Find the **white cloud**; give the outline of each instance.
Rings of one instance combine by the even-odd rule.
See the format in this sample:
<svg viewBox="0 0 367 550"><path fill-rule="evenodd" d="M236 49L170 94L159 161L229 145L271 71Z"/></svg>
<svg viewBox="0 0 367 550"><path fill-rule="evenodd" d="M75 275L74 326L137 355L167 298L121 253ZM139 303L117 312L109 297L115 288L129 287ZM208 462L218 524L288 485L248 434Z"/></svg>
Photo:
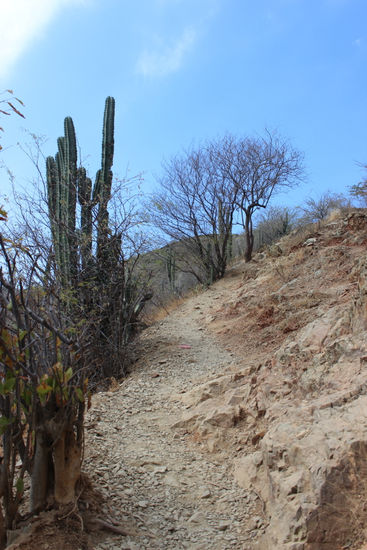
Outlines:
<svg viewBox="0 0 367 550"><path fill-rule="evenodd" d="M0 10L0 34L1 38L0 61L0 78L6 77L18 59L34 40L36 40L55 16L60 9L68 5L84 3L86 0L2 0Z"/></svg>
<svg viewBox="0 0 367 550"><path fill-rule="evenodd" d="M180 38L171 46L162 48L158 51L152 51L144 50L141 54L136 65L136 72L144 76L164 76L177 71L181 66L184 60L186 54L188 54L194 45L197 35L193 27L187 27L184 31Z"/></svg>

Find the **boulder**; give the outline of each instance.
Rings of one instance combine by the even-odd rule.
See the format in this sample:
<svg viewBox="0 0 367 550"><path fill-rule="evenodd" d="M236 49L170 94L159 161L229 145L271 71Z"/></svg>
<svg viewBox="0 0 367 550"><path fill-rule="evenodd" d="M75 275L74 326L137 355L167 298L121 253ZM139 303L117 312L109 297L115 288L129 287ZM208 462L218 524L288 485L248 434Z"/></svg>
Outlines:
<svg viewBox="0 0 367 550"><path fill-rule="evenodd" d="M290 550L318 550L342 548L364 532L367 491L367 396L363 395L342 406L312 410L308 407L289 410L287 417L270 428L261 442L259 451L238 459L235 464L234 475L240 485L247 489L254 489L262 498L268 518L266 534L259 548L279 548Z"/></svg>

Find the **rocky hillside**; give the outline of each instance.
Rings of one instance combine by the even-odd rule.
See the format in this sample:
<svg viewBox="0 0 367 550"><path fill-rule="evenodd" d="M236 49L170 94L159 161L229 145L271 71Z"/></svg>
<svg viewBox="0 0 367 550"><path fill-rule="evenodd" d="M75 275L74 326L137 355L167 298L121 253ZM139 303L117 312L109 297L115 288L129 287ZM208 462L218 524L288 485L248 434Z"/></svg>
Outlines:
<svg viewBox="0 0 367 550"><path fill-rule="evenodd" d="M61 521L47 515L8 547L14 550L80 550L184 550L367 550L367 211L357 210L332 217L321 227L313 226L299 230L255 257L249 265L239 262L230 268L225 278L204 291L194 293L163 319L144 330L137 342L137 359L128 378L113 383L109 391L94 395L86 420L85 469L99 498L82 495L80 505L91 511L92 525L81 525L79 515L64 516ZM109 524L109 536L100 532Z"/></svg>
<svg viewBox="0 0 367 550"><path fill-rule="evenodd" d="M241 487L256 491L262 502L266 529L255 547L260 549L319 550L358 549L367 538L367 333L367 213L362 210L335 216L321 227L314 227L291 235L266 252L256 255L252 264L234 266L226 280L216 285L217 299L209 311L203 311L203 323L235 357L232 365L220 376L215 376L177 397L188 407L175 427L194 435L197 442L209 452L230 457L229 465Z"/></svg>

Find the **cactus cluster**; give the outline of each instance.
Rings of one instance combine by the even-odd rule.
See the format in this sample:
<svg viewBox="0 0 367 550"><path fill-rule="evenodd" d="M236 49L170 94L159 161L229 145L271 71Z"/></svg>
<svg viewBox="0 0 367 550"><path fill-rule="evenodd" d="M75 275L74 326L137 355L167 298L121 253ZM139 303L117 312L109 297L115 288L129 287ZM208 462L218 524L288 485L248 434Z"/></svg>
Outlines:
<svg viewBox="0 0 367 550"><path fill-rule="evenodd" d="M140 313L146 300L136 279L134 269L135 262L124 259L121 233L110 227L108 209L113 178L112 169L114 153L114 125L115 103L113 97L107 97L105 105L103 125L101 168L97 172L94 185L83 167L78 166L75 132L72 118L66 118L64 136L58 139L58 151L55 157L48 157L46 162L49 217L53 243L55 273L62 291L60 295L69 317L76 330L83 325L83 337L90 343L85 352L88 357L89 375L94 381L113 376L121 376L126 358L126 345L134 331ZM120 222L120 228L124 229L124 221Z"/></svg>
<svg viewBox="0 0 367 550"><path fill-rule="evenodd" d="M109 237L108 218L108 205L111 195L113 157L114 153L114 126L115 98L107 97L105 106L103 128L102 151L102 159L101 168L97 173L93 189L91 179L87 176L85 168L77 166L77 151L75 131L73 122L70 117L65 118L64 125L64 136L58 139L58 151L55 157L48 157L46 161L48 201L49 216L56 263L62 286L72 286L77 281L78 273L90 274L92 266L102 265L107 255L111 254L114 247L114 257L119 243ZM97 245L95 258L92 249L93 217L93 209L98 205L97 218ZM76 229L77 207L78 202L80 206L80 228Z"/></svg>
<svg viewBox="0 0 367 550"><path fill-rule="evenodd" d="M176 256L174 251L170 245L168 249L168 254L166 258L166 267L168 279L170 287L170 289L173 293L175 291L176 267Z"/></svg>

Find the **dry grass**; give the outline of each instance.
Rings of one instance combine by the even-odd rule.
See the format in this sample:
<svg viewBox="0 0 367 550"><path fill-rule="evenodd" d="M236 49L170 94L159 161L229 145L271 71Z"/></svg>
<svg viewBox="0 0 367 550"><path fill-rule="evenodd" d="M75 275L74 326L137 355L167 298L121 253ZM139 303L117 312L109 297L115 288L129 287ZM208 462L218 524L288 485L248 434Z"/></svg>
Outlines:
<svg viewBox="0 0 367 550"><path fill-rule="evenodd" d="M296 229L289 234L280 241L280 245L284 253L287 254L301 246L308 239L316 236L320 230L320 223L313 224L309 224L300 227Z"/></svg>
<svg viewBox="0 0 367 550"><path fill-rule="evenodd" d="M153 304L153 305L150 311L145 313L143 320L146 324L151 325L155 323L159 322L166 318L168 315L174 311L188 299L188 295L183 296L178 296L172 297L165 303Z"/></svg>
<svg viewBox="0 0 367 550"><path fill-rule="evenodd" d="M296 277L293 263L285 264L287 263L278 259L274 262L273 267L274 275L284 284L289 282L295 278Z"/></svg>

